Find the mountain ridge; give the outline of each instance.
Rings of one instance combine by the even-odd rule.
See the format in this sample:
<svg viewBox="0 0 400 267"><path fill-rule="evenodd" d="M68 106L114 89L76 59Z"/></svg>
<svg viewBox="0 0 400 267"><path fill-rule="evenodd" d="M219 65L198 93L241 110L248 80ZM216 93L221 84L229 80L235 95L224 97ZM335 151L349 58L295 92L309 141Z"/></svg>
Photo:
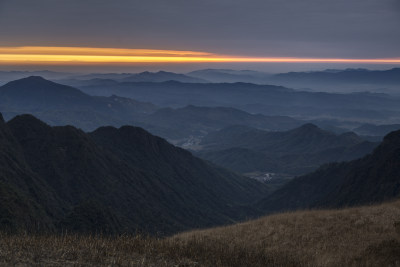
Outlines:
<svg viewBox="0 0 400 267"><path fill-rule="evenodd" d="M400 193L400 131L396 131L388 134L380 145L374 149L372 153L361 158L349 162L335 163L328 164L321 167L314 172L294 179L286 185L263 200L259 202L258 206L267 212L275 212L279 210L287 210L311 208L321 208L326 207L333 208L374 203L380 202L399 197Z"/></svg>
<svg viewBox="0 0 400 267"><path fill-rule="evenodd" d="M300 175L315 170L322 164L334 161L341 161L355 159L371 152L378 143L368 142L354 133L349 132L338 135L321 129L314 124L308 123L297 128L286 131L266 131L246 126L231 126L209 134L203 138L200 144L201 149L195 152L198 156L230 169L244 173L262 172L277 173L284 173L294 175Z"/></svg>
<svg viewBox="0 0 400 267"><path fill-rule="evenodd" d="M67 229L74 231L99 231L111 234L127 232L132 234L137 230L165 234L187 229L228 223L257 213L251 209L246 210L242 207L259 199L268 192L268 188L256 181L237 175L194 157L188 152L169 144L163 139L152 135L140 128L128 126L119 128L105 127L91 133L86 133L72 126L63 126L51 127L31 115L21 115L6 123L0 121L0 147L5 148L0 151L0 188L8 198L1 203L0 209L7 210L13 207L12 212L0 213L0 221L4 222L10 229L52 231ZM96 227L88 216L90 214L98 218L100 226ZM24 207L31 207L24 218ZM23 203L15 204L18 198Z"/></svg>

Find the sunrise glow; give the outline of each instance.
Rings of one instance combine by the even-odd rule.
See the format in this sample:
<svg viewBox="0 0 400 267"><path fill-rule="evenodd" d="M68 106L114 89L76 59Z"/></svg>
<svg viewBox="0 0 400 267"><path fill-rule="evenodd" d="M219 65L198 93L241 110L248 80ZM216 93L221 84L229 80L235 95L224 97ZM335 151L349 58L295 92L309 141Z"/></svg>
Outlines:
<svg viewBox="0 0 400 267"><path fill-rule="evenodd" d="M204 52L171 50L133 49L105 48L73 47L0 47L0 65L51 64L59 65L104 64L125 64L148 63L353 63L376 64L400 64L400 58L368 59L327 58L308 58L286 57L251 57L224 55Z"/></svg>

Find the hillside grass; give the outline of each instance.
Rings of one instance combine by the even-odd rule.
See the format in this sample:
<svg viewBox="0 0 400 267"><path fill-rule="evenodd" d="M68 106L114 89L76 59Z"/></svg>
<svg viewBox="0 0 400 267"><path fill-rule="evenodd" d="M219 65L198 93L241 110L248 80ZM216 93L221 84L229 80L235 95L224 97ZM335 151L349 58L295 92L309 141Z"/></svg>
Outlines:
<svg viewBox="0 0 400 267"><path fill-rule="evenodd" d="M0 234L0 266L222 266L400 266L400 201L378 205L335 210L302 211L272 215L255 220L230 226L182 233L171 237L161 239L141 236L120 236L116 237L96 236L87 236L71 234L57 235L34 235L22 234L16 235Z"/></svg>

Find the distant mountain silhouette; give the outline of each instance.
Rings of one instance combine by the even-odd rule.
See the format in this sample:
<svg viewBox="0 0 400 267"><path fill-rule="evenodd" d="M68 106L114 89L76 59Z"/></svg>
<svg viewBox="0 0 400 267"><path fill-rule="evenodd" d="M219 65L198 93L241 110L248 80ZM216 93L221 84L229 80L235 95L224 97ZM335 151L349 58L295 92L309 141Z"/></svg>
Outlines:
<svg viewBox="0 0 400 267"><path fill-rule="evenodd" d="M44 70L42 71L0 71L0 85L4 84L11 81L28 77L33 76L39 76L43 77L47 79L63 79L70 78L68 77L75 75L71 73L61 72L59 72Z"/></svg>
<svg viewBox="0 0 400 267"><path fill-rule="evenodd" d="M340 83L356 83L377 84L381 85L388 84L400 84L400 68L394 68L389 70L377 70L357 69L335 70L320 71L308 72L295 72L283 73L274 75L271 79L273 81L297 82L301 83L305 82Z"/></svg>
<svg viewBox="0 0 400 267"><path fill-rule="evenodd" d="M204 83L208 82L207 80L199 78L193 77L187 75L170 72L160 71L155 73L146 71L141 73L131 75L131 76L121 79L122 82L159 82L174 81L186 83Z"/></svg>
<svg viewBox="0 0 400 267"><path fill-rule="evenodd" d="M112 95L107 97L91 96L75 88L55 83L36 76L10 82L0 88L0 109L8 120L18 114L28 113L32 114L52 125L62 125L66 124L76 126L84 130L89 131L105 125L118 126L126 124L134 124L145 128L153 133L171 139L186 139L193 135L199 135L203 136L209 132L214 131L233 124L245 124L255 127L274 130L294 128L302 123L286 116L276 116L254 115L234 108L212 107L201 107L189 106L177 109L166 108L156 112L159 108L151 103L141 102L128 98Z"/></svg>
<svg viewBox="0 0 400 267"><path fill-rule="evenodd" d="M354 129L355 132L362 135L375 136L384 136L389 133L400 129L400 124L377 125L372 124L364 124Z"/></svg>
<svg viewBox="0 0 400 267"><path fill-rule="evenodd" d="M72 87L63 85L46 80L41 77L34 76L10 82L0 87L0 110L9 118L22 113L30 113L35 115L53 125L71 124L86 130L92 130L102 125L122 125L148 113L155 111L157 107L149 103L145 103L113 95L109 97L97 97L88 95L77 89Z"/></svg>
<svg viewBox="0 0 400 267"><path fill-rule="evenodd" d="M400 105L400 99L386 94L361 92L357 93L331 93L298 91L280 86L251 84L247 83L184 83L172 81L158 83L150 82L120 82L113 85L97 83L93 85L77 85L79 89L89 94L105 96L116 95L133 98L139 101L150 102L160 106L176 108L189 105L202 106L220 106L237 108L250 113L261 113L267 115L280 115L300 117L304 119L336 119L357 121L361 120L378 121L382 123L383 121L399 117Z"/></svg>
<svg viewBox="0 0 400 267"><path fill-rule="evenodd" d="M244 82L260 84L268 83L268 80L271 74L255 71L247 70L243 70L237 71L239 70L223 69L204 69L202 70L198 70L188 73L189 77L190 76L201 78L212 82L221 83L228 82L233 83L240 82Z"/></svg>
<svg viewBox="0 0 400 267"><path fill-rule="evenodd" d="M298 128L284 132L269 132L245 126L233 126L211 133L204 137L200 145L202 150L196 153L198 156L230 169L244 173L257 171L272 172L284 172L297 175L306 173L316 169L320 165L328 162L349 160L357 158L371 152L377 144L365 141L354 133L346 133L338 135L321 129L312 124L306 124Z"/></svg>
<svg viewBox="0 0 400 267"><path fill-rule="evenodd" d="M269 84L272 84L286 86L294 88L307 88L316 91L327 91L346 92L367 91L388 93L398 95L397 89L400 84L400 67L387 70L378 70L356 69L333 70L302 72L293 72L276 74L270 77Z"/></svg>
<svg viewBox="0 0 400 267"><path fill-rule="evenodd" d="M177 148L139 128L126 126L120 128L104 127L88 134L71 126L51 127L30 115L21 115L6 123L1 118L0 125L0 187L2 200L0 204L0 222L3 229L15 230L22 229L33 231L55 231L66 229L74 231L118 233L140 230L152 232L170 233L175 231L226 223L252 215L251 209L247 211L240 207L259 199L268 192L268 188L256 181L233 174L194 157L187 151Z"/></svg>
<svg viewBox="0 0 400 267"><path fill-rule="evenodd" d="M260 202L257 206L267 212L271 212L302 209L307 208L317 208L326 207L333 208L374 203L392 199L400 196L400 131L390 133L386 136L381 144L371 154L359 159L343 163L334 163L323 166L314 172L294 179L282 188Z"/></svg>

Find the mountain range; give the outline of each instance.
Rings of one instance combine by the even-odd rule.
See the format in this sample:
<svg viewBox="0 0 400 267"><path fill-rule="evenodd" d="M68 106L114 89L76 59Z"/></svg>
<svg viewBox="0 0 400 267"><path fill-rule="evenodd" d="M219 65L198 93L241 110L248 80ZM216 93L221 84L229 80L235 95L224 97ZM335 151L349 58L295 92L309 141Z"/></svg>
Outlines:
<svg viewBox="0 0 400 267"><path fill-rule="evenodd" d="M315 208L339 208L349 206L377 203L393 199L398 198L400 194L400 131L395 131L386 135L383 141L372 153L361 158L348 162L326 164L314 172L294 179L278 190L268 196L258 204L258 207L268 213L282 211Z"/></svg>
<svg viewBox="0 0 400 267"><path fill-rule="evenodd" d="M26 113L32 114L52 125L73 125L89 132L103 125L120 126L127 124L139 125L153 133L172 140L185 140L193 136L202 136L211 131L215 131L232 124L243 124L264 129L281 130L293 128L301 124L298 120L283 116L269 116L257 114L252 114L232 108L216 107L201 107L189 106L177 109L167 108L162 108L148 102L141 102L129 98L112 95L107 97L101 96L91 96L75 88L48 81L40 77L34 76L10 82L0 87L0 110L4 115L6 119L10 119L16 115Z"/></svg>
<svg viewBox="0 0 400 267"><path fill-rule="evenodd" d="M377 143L365 141L364 139L351 132L344 133L339 135L323 130L312 124L305 124L297 128L283 132L276 131L274 132L257 129L251 127L238 125L225 128L219 131L213 132L204 137L201 142L199 151L196 151L196 155L232 170L244 173L258 172L283 173L294 175L298 175L313 171L322 164L337 161L345 161L355 159L363 156L371 152L377 145Z"/></svg>
<svg viewBox="0 0 400 267"><path fill-rule="evenodd" d="M295 117L299 119L314 120L330 120L334 119L344 122L338 127L355 128L363 123L378 124L394 124L400 121L399 97L384 94L385 90L378 90L374 84L374 93L363 92L353 93L335 93L313 92L302 90L295 90L279 86L238 82L234 83L210 83L203 79L193 77L189 75L161 71L156 73L146 72L135 74L126 73L116 74L97 74L77 75L71 74L64 79L56 79L62 83L79 89L86 94L109 97L113 95L134 99L141 102L149 102L162 107L180 108L188 105L220 107L230 107L238 109L254 114L260 113L269 116L274 115ZM352 77L353 73L361 78L366 75L372 79L380 80L386 78L392 80L396 78L397 69L382 71L350 70L328 70L320 72L310 72L279 74L273 75L268 77L281 77L304 76L332 75ZM263 73L248 71L219 70L230 75L249 74L258 76ZM55 77L59 75L67 75L62 73L42 72L47 77ZM291 87L298 88L306 88L299 82L295 82ZM343 85L338 86L335 82L329 83L325 82L325 85L331 85L337 88L344 88ZM27 73L17 72L13 77L18 77ZM270 84L289 85L271 81ZM211 73L218 70L205 70ZM321 88L316 91L323 91L325 87ZM358 85L353 85L356 91ZM6 118L7 114L3 112Z"/></svg>
<svg viewBox="0 0 400 267"><path fill-rule="evenodd" d="M389 133L400 129L400 124L391 124L381 125L367 124L363 124L358 127L354 129L353 130L353 131L362 135L371 136L382 136L382 137Z"/></svg>
<svg viewBox="0 0 400 267"><path fill-rule="evenodd" d="M254 180L237 175L196 158L186 151L169 144L165 140L150 134L141 128L126 126L120 128L102 127L91 133L86 133L71 126L51 127L30 115L20 115L6 123L0 118L0 187L2 200L0 204L0 223L3 229L13 230L24 229L31 231L57 231L66 230L82 232L132 233L138 231L164 234L187 229L227 223L254 215L251 210L242 207L260 199L268 193L268 187Z"/></svg>
<svg viewBox="0 0 400 267"><path fill-rule="evenodd" d="M259 84L265 84L285 86L293 88L310 90L314 91L349 92L363 91L384 92L398 95L397 88L400 83L400 69L396 68L385 70L351 69L330 69L319 71L315 71L293 72L273 74L261 72L246 70L241 71L225 69L206 69L189 72L188 75L195 77L202 78L209 81L218 83L227 82L231 83L240 82Z"/></svg>
<svg viewBox="0 0 400 267"><path fill-rule="evenodd" d="M3 229L11 231L67 231L88 233L101 232L110 234L140 231L163 234L190 229L234 222L238 220L261 214L306 208L339 207L374 203L397 198L400 193L399 167L400 131L389 133L371 155L348 162L326 164L312 173L295 178L279 189L271 193L270 188L263 183L237 175L194 157L189 152L171 145L161 138L153 136L141 128L126 126L120 128L102 127L91 133L85 133L71 126L51 127L30 115L21 115L6 123L0 118L0 224Z"/></svg>
<svg viewBox="0 0 400 267"><path fill-rule="evenodd" d="M187 73L187 75L194 77L200 78L211 82L218 83L234 83L239 82L261 84L268 84L269 79L272 75L267 73L249 70L242 70L220 69L205 69L201 70L198 70Z"/></svg>
<svg viewBox="0 0 400 267"><path fill-rule="evenodd" d="M0 87L0 110L8 120L18 114L28 113L33 114L38 117L53 125L63 125L68 124L76 126L86 130L92 130L102 125L111 125L120 126L128 121L132 121L136 118L152 112L158 108L155 105L113 95L108 97L96 97L88 95L72 87L59 84L49 81L37 76L30 77L10 82Z"/></svg>
<svg viewBox="0 0 400 267"><path fill-rule="evenodd" d="M155 73L146 71L147 72L138 73L122 79L119 81L126 82L159 82L174 81L186 83L202 83L209 82L209 81L199 78L193 77L183 74L179 74L171 72L161 71Z"/></svg>
<svg viewBox="0 0 400 267"><path fill-rule="evenodd" d="M383 87L384 88L394 86L394 88L400 84L400 67L387 70L378 70L356 69L333 70L302 72L293 72L277 74L271 77L270 84L277 84L287 86L291 86L296 88L303 87L309 87L321 90L326 88L330 88L343 86L353 88L353 90L359 87L364 89L373 88L376 90Z"/></svg>
<svg viewBox="0 0 400 267"><path fill-rule="evenodd" d="M354 133L334 134L290 117L253 114L230 107L199 107L191 105L175 108L164 108L152 104L114 95L106 96L91 96L75 88L51 82L40 77L29 77L0 86L0 110L6 113L9 121L0 120L0 226L13 232L23 229L30 231L64 231L119 233L141 231L164 234L190 229L224 224L267 213L304 208L335 207L373 203L391 199L399 195L399 167L400 131L390 133L376 149L376 143L368 142ZM300 92L285 88L242 84L235 84L228 99L230 84L191 84L190 93L199 93L198 89L207 88L208 92L231 102L243 93L244 88L250 88L250 92L268 95L270 90L281 97L299 93L305 97L316 96L343 99L343 106L350 105L358 98L360 107L380 105L395 109L396 98L378 94L319 94ZM178 148L138 127L121 126L129 123L147 127L171 139L188 138L199 156L239 172L259 171L268 172L286 172L293 176L315 170L319 165L333 161L353 161L326 164L313 172L293 179L276 191L269 186L195 157L188 151ZM54 125L67 124L89 126L95 131L85 132L72 126L49 126L47 123ZM189 83L161 82L152 85L189 85ZM31 113L45 118L46 123L30 115L17 115L22 113ZM120 83L130 85L137 84L146 86L151 83ZM163 88L171 93L175 89ZM196 141L190 140L194 137L201 137ZM108 124L113 126L95 127Z"/></svg>
<svg viewBox="0 0 400 267"><path fill-rule="evenodd" d="M236 108L251 113L260 113L266 115L282 115L311 120L316 119L338 119L344 121L362 121L377 124L396 120L400 118L399 98L388 94L363 92L353 93L340 93L312 92L290 89L282 86L262 85L247 83L186 83L171 81L155 83L151 82L116 82L103 84L98 81L93 85L81 84L73 84L87 94L103 96L117 95L132 98L144 102L150 102L159 106L176 108L189 105L202 106L219 106Z"/></svg>
<svg viewBox="0 0 400 267"><path fill-rule="evenodd" d="M151 132L171 140L183 140L187 141L187 137L201 138L207 134L221 129L228 126L241 124L252 127L268 130L286 130L294 128L302 124L301 121L285 116L268 116L260 114L252 114L236 109L228 107L201 107L191 105L181 108L162 108L145 117L138 124L149 130Z"/></svg>

